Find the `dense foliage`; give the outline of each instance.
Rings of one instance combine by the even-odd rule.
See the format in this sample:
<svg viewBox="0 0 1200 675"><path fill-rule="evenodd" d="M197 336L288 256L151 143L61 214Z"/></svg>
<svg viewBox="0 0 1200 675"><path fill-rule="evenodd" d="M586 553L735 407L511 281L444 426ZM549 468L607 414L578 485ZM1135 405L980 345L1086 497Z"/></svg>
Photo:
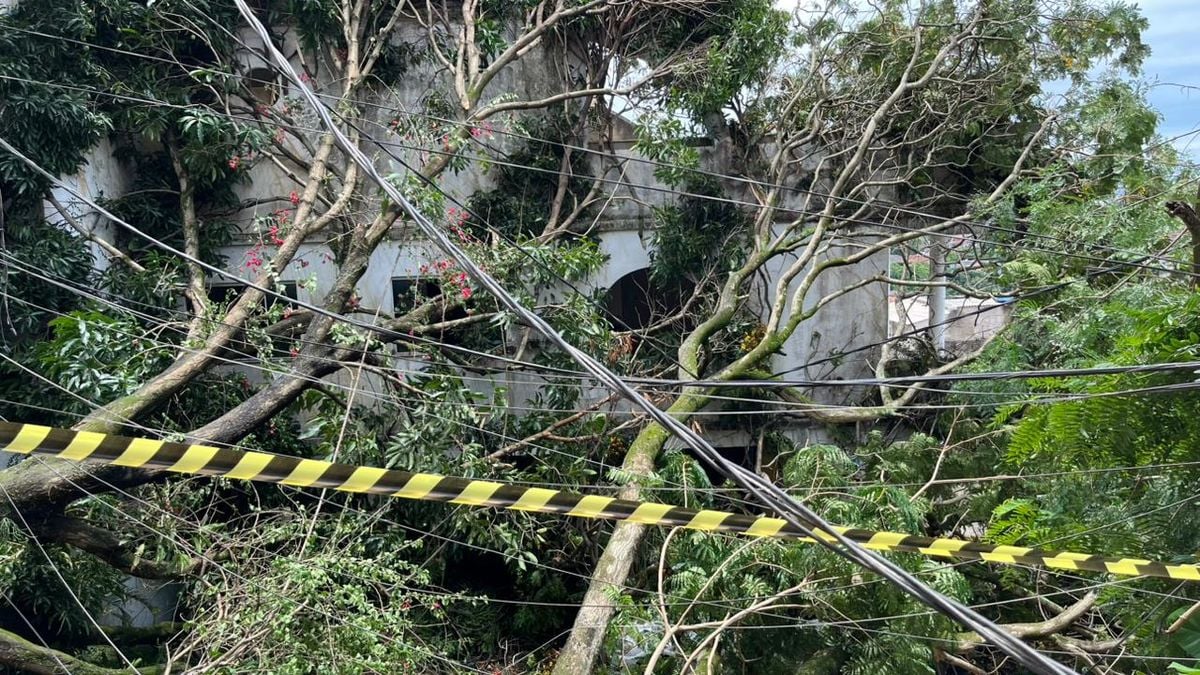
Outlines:
<svg viewBox="0 0 1200 675"><path fill-rule="evenodd" d="M966 373L1200 361L1200 313L1186 227L1164 205L1193 198L1194 171L1157 132L1137 79L1145 22L1131 6L1080 2L833 3L789 16L764 0L469 3L444 16L434 3L298 1L254 3L302 74L386 175L487 269L573 343L628 376L760 380L798 343L799 326L844 293L892 281L899 293L928 293L930 281L906 262L948 234L973 243L955 254L954 292L1018 297L1009 325L979 353L952 364ZM170 438L197 437L268 452L657 500L755 514L762 510L643 419L610 404L450 260L425 250L390 316L360 297L381 262L381 241L412 240L411 226L343 156L279 75L250 56L233 3L198 0L24 0L0 16L0 136L56 176L110 164L128 178L119 193L92 195L149 239L97 217L9 152L0 156L0 418ZM616 537L605 523L196 478L167 479L32 460L0 473L0 667L16 672L204 671L221 673L578 672L572 621L606 605L592 659L598 672L864 673L1017 672L1002 655L900 591L821 547L674 530L635 535L612 587L591 579ZM1200 541L1197 375L1187 369L1115 375L989 380L915 389L856 389L841 407L806 389L647 390L655 402L710 436L741 439L725 449L840 525L1193 563ZM1065 663L1099 672L1184 672L1200 658L1199 589L1159 580L1133 581L897 555L895 560L934 588L1006 624L1035 624L1089 602L1070 625L1029 638ZM605 270L602 215L644 205L650 304L672 305L648 327L617 326L592 281ZM821 361L890 373L942 367L951 356L917 345L908 358L873 344L870 353L829 352ZM222 280L154 244L154 240L326 310L382 325L373 333ZM857 249L902 257L901 271L828 286L815 270L846 268ZM562 66L541 92L525 70L535 57Z"/></svg>

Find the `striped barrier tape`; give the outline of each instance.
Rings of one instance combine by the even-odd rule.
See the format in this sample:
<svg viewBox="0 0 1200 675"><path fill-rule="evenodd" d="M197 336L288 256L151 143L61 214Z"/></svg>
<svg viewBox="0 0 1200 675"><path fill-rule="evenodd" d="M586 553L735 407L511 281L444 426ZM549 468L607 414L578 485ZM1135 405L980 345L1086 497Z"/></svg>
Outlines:
<svg viewBox="0 0 1200 675"><path fill-rule="evenodd" d="M36 453L77 461L93 461L130 468L163 469L175 473L216 476L304 487L313 487L473 506L623 521L759 537L775 537L814 543L813 539L781 519L683 507L493 482L297 458L195 444L177 443L0 421L0 449L14 453ZM853 528L837 528L842 535L873 550L917 553L934 557L1041 566L1047 568L1200 581L1200 566L1021 547ZM818 532L819 537L832 542L830 535Z"/></svg>

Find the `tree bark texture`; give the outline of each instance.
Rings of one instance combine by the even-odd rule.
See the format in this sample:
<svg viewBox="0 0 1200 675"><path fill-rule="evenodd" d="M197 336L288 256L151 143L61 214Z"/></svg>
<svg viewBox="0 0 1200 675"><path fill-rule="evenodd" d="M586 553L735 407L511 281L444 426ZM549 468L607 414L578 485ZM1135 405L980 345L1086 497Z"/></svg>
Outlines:
<svg viewBox="0 0 1200 675"><path fill-rule="evenodd" d="M553 671L554 675L582 675L593 672L600 654L607 628L616 607L613 597L622 590L636 556L638 547L645 532L645 526L622 522L617 525L596 566L593 577L576 618L567 642L560 654ZM657 457L671 434L659 424L651 424L640 433L631 445L622 466L623 470L637 476L646 476L653 472ZM667 411L683 420L706 403L702 395L684 395ZM620 492L620 498L633 500L640 499L640 487L632 482Z"/></svg>
<svg viewBox="0 0 1200 675"><path fill-rule="evenodd" d="M1200 214L1193 205L1182 201L1168 201L1165 206L1168 213L1183 222L1189 234L1192 245L1192 258L1190 284L1192 288L1200 288ZM1200 190L1198 190L1197 203L1200 204Z"/></svg>

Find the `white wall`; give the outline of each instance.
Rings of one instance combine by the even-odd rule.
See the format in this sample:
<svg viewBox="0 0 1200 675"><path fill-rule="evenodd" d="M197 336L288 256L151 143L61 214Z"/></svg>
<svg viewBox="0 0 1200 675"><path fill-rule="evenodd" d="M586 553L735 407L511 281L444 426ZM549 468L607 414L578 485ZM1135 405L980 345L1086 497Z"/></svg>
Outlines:
<svg viewBox="0 0 1200 675"><path fill-rule="evenodd" d="M947 299L947 312L948 322L946 330L947 351L955 355L961 355L976 349L997 334L1008 324L1015 306L1010 302L1000 302L994 299L952 297ZM922 295L903 299L889 298L889 334L895 336L930 326L930 311L927 297Z"/></svg>
<svg viewBox="0 0 1200 675"><path fill-rule="evenodd" d="M115 226L98 214L86 203L71 191L77 192L87 199L95 200L118 197L127 192L133 178L130 171L120 163L114 155L114 145L106 138L88 153L85 164L74 174L60 177L71 189L56 188L52 190L53 195L75 221L101 239L112 242ZM58 225L71 234L78 234L50 202L46 200L44 207L47 220ZM108 255L95 243L89 241L88 246L92 253L96 270L101 272L108 268L110 261Z"/></svg>

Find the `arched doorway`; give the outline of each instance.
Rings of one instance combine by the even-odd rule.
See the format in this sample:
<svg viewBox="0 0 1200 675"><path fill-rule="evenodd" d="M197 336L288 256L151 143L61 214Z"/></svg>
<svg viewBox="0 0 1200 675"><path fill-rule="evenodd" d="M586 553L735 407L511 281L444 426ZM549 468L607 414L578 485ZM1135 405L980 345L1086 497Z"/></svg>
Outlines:
<svg viewBox="0 0 1200 675"><path fill-rule="evenodd" d="M690 282L683 280L660 282L652 280L649 268L642 268L629 273L617 280L608 290L605 297L606 317L613 329L619 331L640 330L679 313L691 295L693 286Z"/></svg>

